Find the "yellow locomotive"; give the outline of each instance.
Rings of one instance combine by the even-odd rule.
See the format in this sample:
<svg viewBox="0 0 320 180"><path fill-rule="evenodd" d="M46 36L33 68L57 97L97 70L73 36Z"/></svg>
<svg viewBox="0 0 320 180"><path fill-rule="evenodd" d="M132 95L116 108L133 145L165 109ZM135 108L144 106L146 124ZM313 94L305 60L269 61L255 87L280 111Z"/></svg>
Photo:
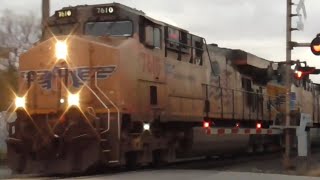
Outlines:
<svg viewBox="0 0 320 180"><path fill-rule="evenodd" d="M11 111L17 113L17 119L9 124L8 153L9 166L16 172L27 173L63 173L82 172L93 166L102 164L110 166L125 165L132 167L136 165L172 161L179 157L185 157L191 155L207 155L239 151L249 148L262 151L271 144L280 140L280 132L270 128L275 122L284 103L273 103L279 94L284 93L281 85L273 80L276 71L271 62L240 50L225 49L213 44L206 44L205 39L180 28L152 19L141 11L116 3L67 7L59 10L48 20L42 40L20 57L19 76L20 88ZM319 120L319 101L312 103L314 95L318 96L318 85L307 82L310 92L298 87L301 99L297 96L295 104L307 103L299 109L312 114ZM308 93L308 97L300 93Z"/></svg>

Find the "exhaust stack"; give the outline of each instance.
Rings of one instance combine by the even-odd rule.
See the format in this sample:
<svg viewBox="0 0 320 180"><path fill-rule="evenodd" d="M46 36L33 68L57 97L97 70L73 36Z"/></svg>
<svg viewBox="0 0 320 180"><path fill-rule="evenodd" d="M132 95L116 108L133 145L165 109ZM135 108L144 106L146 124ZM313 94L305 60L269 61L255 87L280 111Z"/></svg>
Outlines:
<svg viewBox="0 0 320 180"><path fill-rule="evenodd" d="M43 32L46 24L47 19L49 18L50 12L50 0L42 0L42 31L43 29L42 33Z"/></svg>

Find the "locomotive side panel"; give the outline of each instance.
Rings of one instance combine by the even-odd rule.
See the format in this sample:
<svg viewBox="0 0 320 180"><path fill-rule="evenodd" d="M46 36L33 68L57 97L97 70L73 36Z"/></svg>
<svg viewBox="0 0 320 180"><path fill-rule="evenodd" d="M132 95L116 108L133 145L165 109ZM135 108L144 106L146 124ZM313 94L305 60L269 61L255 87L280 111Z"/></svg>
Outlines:
<svg viewBox="0 0 320 180"><path fill-rule="evenodd" d="M203 104L204 102L202 92L203 94L201 82L203 82L203 75L205 72L205 68L201 66L191 64L187 62L183 62L166 58L166 78L168 85L169 110L170 116L168 120L177 121L197 121L202 120L203 114Z"/></svg>
<svg viewBox="0 0 320 180"><path fill-rule="evenodd" d="M212 63L218 64L220 72L218 76L208 76L211 95L215 95L210 97L210 117L229 120L271 120L267 103L269 98L266 91L266 84L262 81L260 82L256 80L266 78L264 73L268 63L267 61L250 54L246 53L239 57L235 57L229 56L232 50L210 45L209 49L212 60ZM253 71L260 71L261 74L258 78ZM253 67L258 63L259 67ZM262 64L259 64L261 60ZM209 69L210 65L208 65Z"/></svg>

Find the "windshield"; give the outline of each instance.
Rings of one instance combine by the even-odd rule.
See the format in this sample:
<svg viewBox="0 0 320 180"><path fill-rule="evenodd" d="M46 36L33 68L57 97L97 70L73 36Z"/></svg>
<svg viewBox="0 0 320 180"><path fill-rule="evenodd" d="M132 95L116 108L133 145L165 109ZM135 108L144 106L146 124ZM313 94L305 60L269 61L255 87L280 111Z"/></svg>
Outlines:
<svg viewBox="0 0 320 180"><path fill-rule="evenodd" d="M49 27L46 31L46 32L48 35L49 36L53 35L57 36L62 35L68 35L72 34L75 30L76 28L75 24L60 24L50 26Z"/></svg>
<svg viewBox="0 0 320 180"><path fill-rule="evenodd" d="M87 35L100 36L104 36L108 35L113 36L131 36L133 32L133 28L132 23L131 21L116 21L114 22L90 22L86 23L85 28L85 34Z"/></svg>

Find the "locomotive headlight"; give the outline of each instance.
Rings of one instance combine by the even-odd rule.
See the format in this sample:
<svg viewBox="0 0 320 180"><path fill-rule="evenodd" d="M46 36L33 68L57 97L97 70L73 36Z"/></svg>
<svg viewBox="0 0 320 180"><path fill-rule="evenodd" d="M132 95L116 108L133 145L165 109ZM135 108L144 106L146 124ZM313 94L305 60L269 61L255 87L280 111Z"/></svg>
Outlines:
<svg viewBox="0 0 320 180"><path fill-rule="evenodd" d="M17 108L25 108L26 102L25 97L16 97L15 102L16 109Z"/></svg>
<svg viewBox="0 0 320 180"><path fill-rule="evenodd" d="M64 41L57 41L55 47L55 53L57 60L65 60L67 59L68 51L68 47L66 42Z"/></svg>
<svg viewBox="0 0 320 180"><path fill-rule="evenodd" d="M143 130L145 131L149 131L150 129L150 124L148 123L144 123L143 126Z"/></svg>
<svg viewBox="0 0 320 180"><path fill-rule="evenodd" d="M69 108L71 106L77 106L77 108L80 104L80 98L79 93L75 94L71 94L71 92L68 96L68 104Z"/></svg>

